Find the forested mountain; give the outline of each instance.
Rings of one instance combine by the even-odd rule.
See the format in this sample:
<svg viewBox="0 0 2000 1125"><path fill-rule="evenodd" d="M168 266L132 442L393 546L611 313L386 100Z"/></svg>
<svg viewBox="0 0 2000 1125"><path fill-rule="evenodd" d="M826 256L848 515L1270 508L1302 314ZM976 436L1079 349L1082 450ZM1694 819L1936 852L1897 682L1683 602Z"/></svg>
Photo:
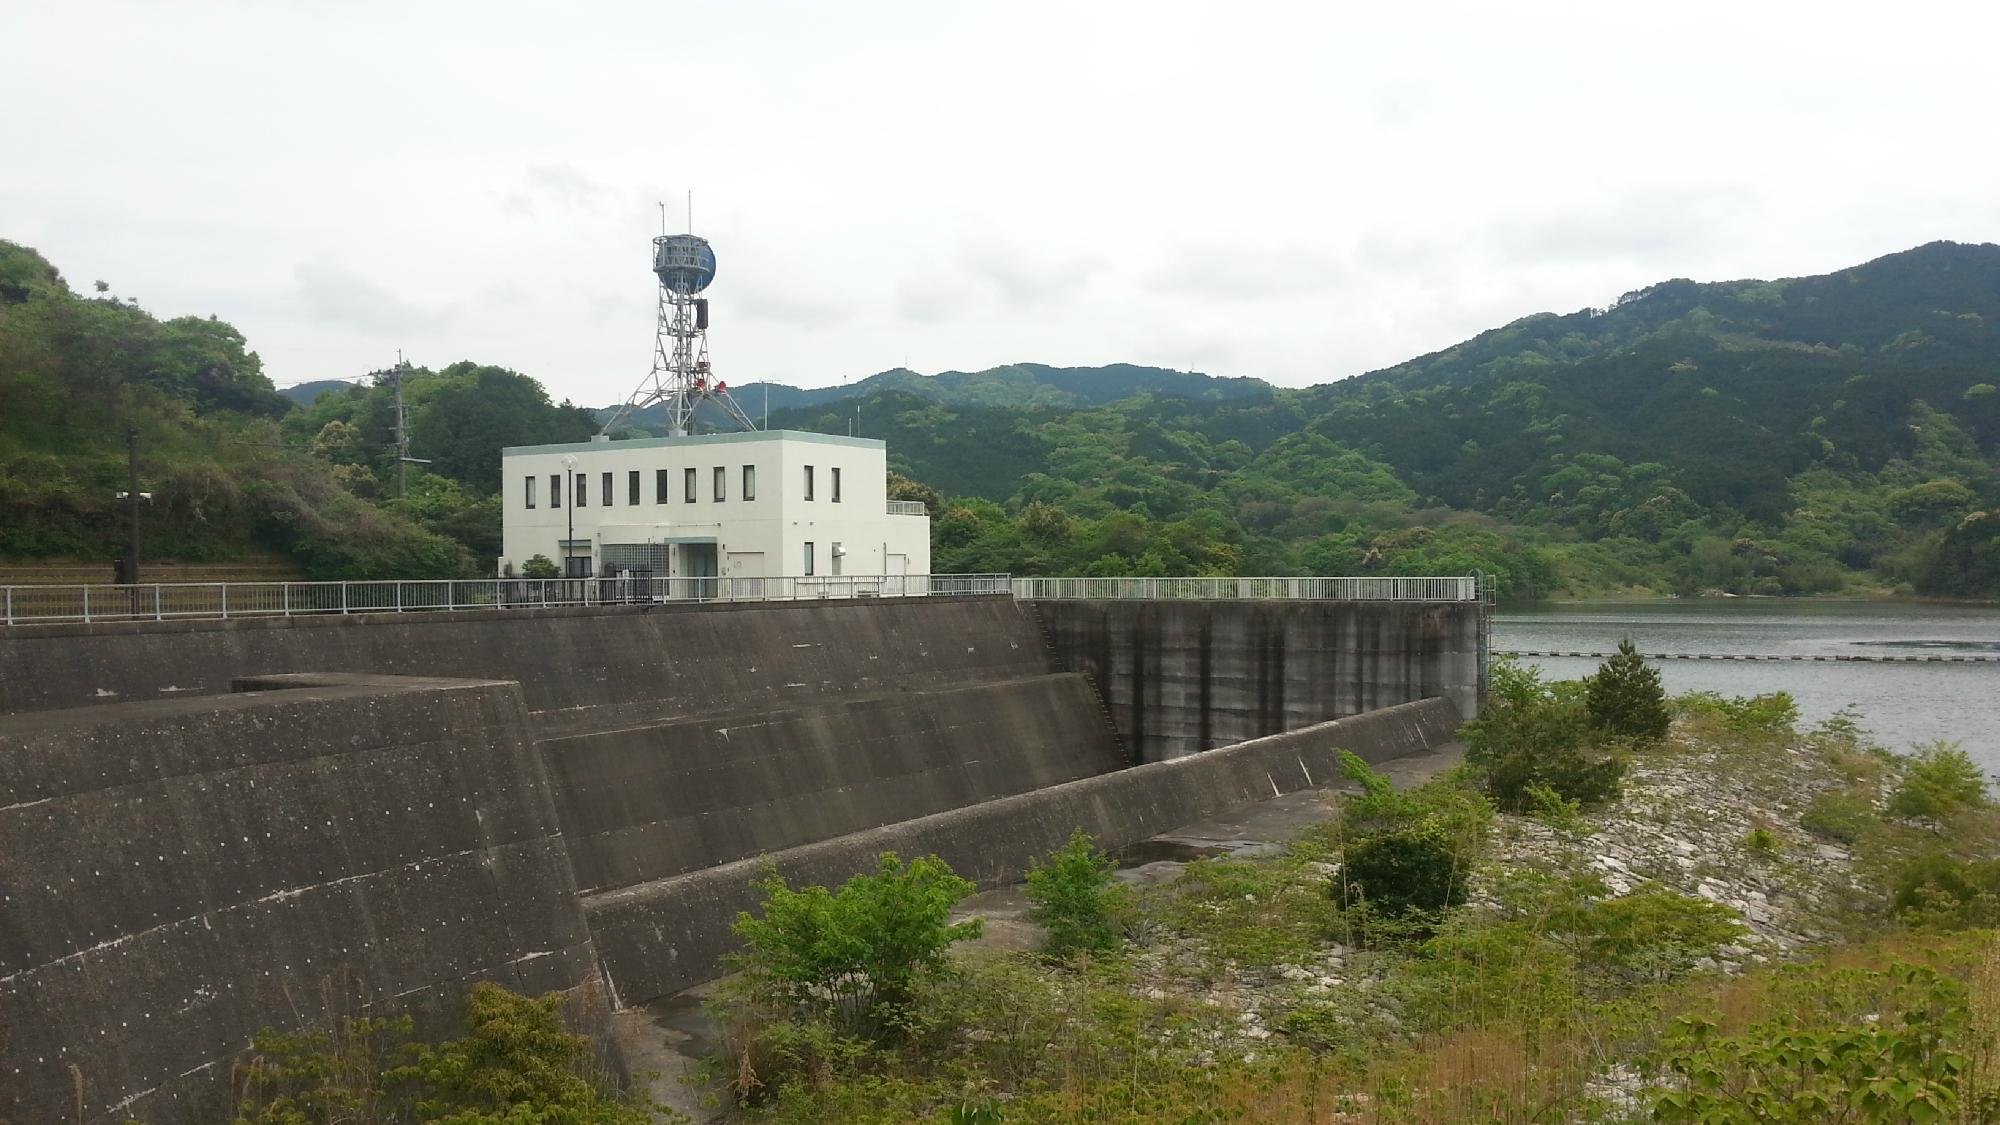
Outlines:
<svg viewBox="0 0 2000 1125"><path fill-rule="evenodd" d="M1023 362L974 372L949 371L927 376L902 368L890 369L854 382L818 388L799 388L777 383L753 382L732 388L732 394L751 417L761 419L766 408L773 412L897 394L953 405L1055 406L1072 408L1103 405L1145 393L1210 402L1268 399L1275 388L1259 379L1222 377L1128 364L1086 368L1059 368ZM662 433L664 414L657 406L630 415L631 428L651 434ZM697 420L722 425L720 414L705 404L698 411ZM605 407L596 413L600 421L608 419L617 407Z"/></svg>
<svg viewBox="0 0 2000 1125"><path fill-rule="evenodd" d="M1935 243L1819 278L1712 283L1672 280L1621 297L1606 308L1532 316L1396 367L1301 390L1145 367L1059 368L1028 364L927 377L894 369L841 388L772 388L771 425L886 438L902 496L924 498L937 509L935 569L1059 573L1494 573L1510 597L1648 590L1802 593L1901 591L2000 597L2000 246ZM123 426L140 424L148 453L156 553L210 560L255 547L292 553L321 576L474 573L497 551L499 447L586 437L605 413L553 402L532 377L475 362L404 373L413 436L408 498L397 496L390 391L372 380L280 396L239 333L216 319L159 319L111 295L79 296L32 250L0 242L0 557L107 558L118 551ZM736 388L753 415L763 413L761 385Z"/></svg>

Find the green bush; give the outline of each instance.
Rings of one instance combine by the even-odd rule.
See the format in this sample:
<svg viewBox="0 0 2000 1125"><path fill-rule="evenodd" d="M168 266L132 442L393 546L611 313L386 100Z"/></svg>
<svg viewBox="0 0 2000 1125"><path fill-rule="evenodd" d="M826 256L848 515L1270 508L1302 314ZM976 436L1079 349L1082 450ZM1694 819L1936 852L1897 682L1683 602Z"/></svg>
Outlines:
<svg viewBox="0 0 2000 1125"><path fill-rule="evenodd" d="M407 1017L346 1020L334 1032L261 1033L254 1037L251 1057L242 1068L235 1119L238 1125L339 1125L362 1122L434 1121L456 1125L511 1125L534 1122L561 1122L567 1125L633 1125L685 1118L619 1096L602 1078L591 1041L566 1029L562 1020L563 997L558 992L532 999L483 981L471 987L466 1004L467 1037L436 1044L409 1041L413 1022Z"/></svg>
<svg viewBox="0 0 2000 1125"><path fill-rule="evenodd" d="M1893 816L1939 820L1964 809L1984 807L1990 803L1985 775L1966 753L1953 744L1940 742L1915 749L1904 762L1904 779L1888 800L1887 811Z"/></svg>
<svg viewBox="0 0 2000 1125"><path fill-rule="evenodd" d="M1560 921L1559 929L1575 936L1581 942L1580 961L1597 969L1610 969L1634 978L1664 980L1685 971L1701 958L1713 956L1719 947L1749 932L1734 911L1717 903L1651 884L1624 895L1591 901Z"/></svg>
<svg viewBox="0 0 2000 1125"><path fill-rule="evenodd" d="M904 863L893 853L882 853L875 873L853 876L836 893L818 885L795 890L773 871L755 884L765 895L762 918L742 912L733 927L746 949L731 958L756 999L825 1016L838 1026L877 1034L887 1030L919 981L942 970L950 945L979 936L982 921L949 922L952 907L976 888L935 855Z"/></svg>
<svg viewBox="0 0 2000 1125"><path fill-rule="evenodd" d="M1063 847L1052 854L1046 863L1034 863L1026 875L1027 895L1033 904L1028 917L1048 931L1044 951L1055 958L1068 958L1080 953L1101 953L1116 947L1121 939L1120 922L1129 895L1112 877L1115 865L1080 828L1076 830Z"/></svg>
<svg viewBox="0 0 2000 1125"><path fill-rule="evenodd" d="M1799 714L1796 703L1788 693L1779 692L1751 697L1726 697L1714 692L1689 692L1673 698L1674 709L1682 715L1710 719L1739 734L1779 735L1789 733Z"/></svg>
<svg viewBox="0 0 2000 1125"><path fill-rule="evenodd" d="M1371 912L1394 918L1416 912L1439 912L1463 900L1469 875L1483 841L1492 810L1476 796L1441 781L1407 792L1396 792L1389 780L1352 753L1341 752L1343 774L1362 788L1360 793L1343 798L1341 824L1343 843L1341 872L1334 889L1344 909L1365 905Z"/></svg>
<svg viewBox="0 0 2000 1125"><path fill-rule="evenodd" d="M2000 860L1969 860L1936 850L1913 857L1896 870L1892 882L1892 906L1898 916L1913 924L1952 928L2000 924Z"/></svg>
<svg viewBox="0 0 2000 1125"><path fill-rule="evenodd" d="M1525 812L1533 805L1538 788L1587 807L1617 798L1625 767L1621 761L1595 752L1589 746L1592 730L1585 705L1572 687L1543 683L1536 671L1503 658L1494 665L1489 705L1479 718L1463 725L1461 735L1467 745L1467 762L1478 774L1487 793L1504 811Z"/></svg>
<svg viewBox="0 0 2000 1125"><path fill-rule="evenodd" d="M1800 826L1813 835L1848 846L1856 844L1876 821L1874 808L1867 798L1854 793L1834 791L1816 794L1800 818Z"/></svg>
<svg viewBox="0 0 2000 1125"><path fill-rule="evenodd" d="M560 576L560 570L556 563L543 554L535 554L522 564L522 577L530 579L553 579Z"/></svg>
<svg viewBox="0 0 2000 1125"><path fill-rule="evenodd" d="M1628 637L1620 642L1617 654L1602 664L1596 673L1586 680L1586 708L1593 727L1616 737L1627 738L1640 743L1657 742L1667 734L1671 721L1658 669L1648 665Z"/></svg>

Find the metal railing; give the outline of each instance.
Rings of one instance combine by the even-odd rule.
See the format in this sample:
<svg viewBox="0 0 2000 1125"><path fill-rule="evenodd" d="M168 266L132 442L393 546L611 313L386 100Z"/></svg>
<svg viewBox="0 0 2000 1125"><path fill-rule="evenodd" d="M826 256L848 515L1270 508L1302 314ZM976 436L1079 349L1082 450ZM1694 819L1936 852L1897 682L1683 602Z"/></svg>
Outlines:
<svg viewBox="0 0 2000 1125"><path fill-rule="evenodd" d="M1481 601L1483 588L1475 577L1016 578L1003 574L947 574L943 575L518 579L332 582L203 583L136 585L41 585L0 587L0 622L8 625L77 622L312 615L716 601L783 601L832 598L1013 595L1016 599L1458 601Z"/></svg>
<svg viewBox="0 0 2000 1125"><path fill-rule="evenodd" d="M1458 577L1172 577L1056 578L1015 577L1012 581L1013 596L1023 600L1085 599L1100 600L1309 600L1384 601L1477 601L1482 599L1477 578L1470 576Z"/></svg>
<svg viewBox="0 0 2000 1125"><path fill-rule="evenodd" d="M410 581L227 583L120 585L45 585L0 587L0 621L8 625L78 622L315 615L708 601L785 601L830 598L1003 595L1010 593L1009 575L949 575L518 579Z"/></svg>
<svg viewBox="0 0 2000 1125"><path fill-rule="evenodd" d="M924 502L916 501L887 500L886 514L895 515L909 515L920 516L927 515L928 510Z"/></svg>

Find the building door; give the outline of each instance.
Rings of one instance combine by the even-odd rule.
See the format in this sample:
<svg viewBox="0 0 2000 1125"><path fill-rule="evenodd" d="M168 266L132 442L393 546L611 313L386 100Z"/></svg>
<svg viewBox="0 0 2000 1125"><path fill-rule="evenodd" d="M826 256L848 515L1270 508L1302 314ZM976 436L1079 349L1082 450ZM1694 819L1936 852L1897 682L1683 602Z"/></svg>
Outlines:
<svg viewBox="0 0 2000 1125"><path fill-rule="evenodd" d="M691 596L704 599L711 599L717 597L718 555L717 545L713 543L682 545L682 574L691 580Z"/></svg>

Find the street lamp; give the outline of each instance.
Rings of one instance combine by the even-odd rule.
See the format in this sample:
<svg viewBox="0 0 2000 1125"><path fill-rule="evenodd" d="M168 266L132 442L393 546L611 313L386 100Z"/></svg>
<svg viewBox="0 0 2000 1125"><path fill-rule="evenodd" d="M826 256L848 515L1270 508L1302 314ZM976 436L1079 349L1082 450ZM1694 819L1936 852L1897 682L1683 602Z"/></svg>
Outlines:
<svg viewBox="0 0 2000 1125"><path fill-rule="evenodd" d="M574 512L577 497L574 486L575 468L578 459L573 455L565 455L562 460L566 470L566 489L565 505L568 522L568 528L565 541L562 545L563 571L565 577L573 577L574 568L571 562L572 543L574 538Z"/></svg>

